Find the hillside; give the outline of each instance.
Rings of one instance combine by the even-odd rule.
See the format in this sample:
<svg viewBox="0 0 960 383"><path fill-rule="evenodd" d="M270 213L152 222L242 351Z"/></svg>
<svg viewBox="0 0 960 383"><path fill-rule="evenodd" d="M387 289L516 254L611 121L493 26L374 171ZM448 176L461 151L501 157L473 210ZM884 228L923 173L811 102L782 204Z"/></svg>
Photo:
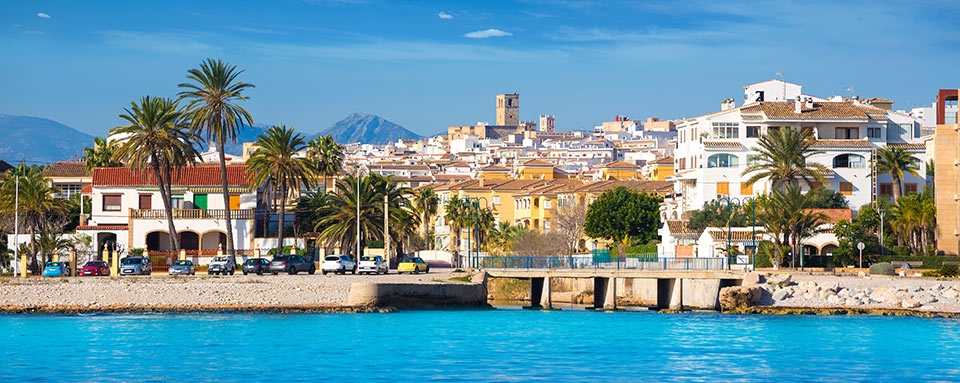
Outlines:
<svg viewBox="0 0 960 383"><path fill-rule="evenodd" d="M365 144L385 144L402 139L421 139L421 136L406 129L399 125L375 115L360 113L353 113L329 128L319 133L318 135L332 135L335 141L341 144L346 144L359 142Z"/></svg>
<svg viewBox="0 0 960 383"><path fill-rule="evenodd" d="M23 159L34 162L52 162L75 159L81 155L84 148L93 144L94 137L52 120L35 117L0 114L0 154L0 158L13 165Z"/></svg>

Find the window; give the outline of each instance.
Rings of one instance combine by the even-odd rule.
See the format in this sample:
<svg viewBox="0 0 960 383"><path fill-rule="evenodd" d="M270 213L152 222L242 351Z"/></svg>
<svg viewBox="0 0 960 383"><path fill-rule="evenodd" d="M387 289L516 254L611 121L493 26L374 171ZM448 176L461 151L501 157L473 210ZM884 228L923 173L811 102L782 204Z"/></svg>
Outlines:
<svg viewBox="0 0 960 383"><path fill-rule="evenodd" d="M103 207L103 211L120 211L122 202L122 195L103 195L102 197Z"/></svg>
<svg viewBox="0 0 960 383"><path fill-rule="evenodd" d="M715 122L711 124L713 129L712 136L714 138L739 138L739 123L723 122Z"/></svg>
<svg viewBox="0 0 960 383"><path fill-rule="evenodd" d="M902 139L905 140L912 138L913 138L913 124L909 123L902 123L904 124L900 124L901 129L900 130Z"/></svg>
<svg viewBox="0 0 960 383"><path fill-rule="evenodd" d="M142 210L150 210L152 207L152 196L149 194L143 194L139 195L139 209Z"/></svg>
<svg viewBox="0 0 960 383"><path fill-rule="evenodd" d="M551 209L552 207L552 201L550 200L544 200L544 208L547 209Z"/></svg>
<svg viewBox="0 0 960 383"><path fill-rule="evenodd" d="M848 182L840 182L839 186L840 190L840 193L843 195L848 196L852 195L853 191L853 187L852 183Z"/></svg>
<svg viewBox="0 0 960 383"><path fill-rule="evenodd" d="M727 182L717 182L717 194L724 194L728 195L729 193L729 183Z"/></svg>
<svg viewBox="0 0 960 383"><path fill-rule="evenodd" d="M883 183L879 184L879 192L880 196L892 196L893 192L893 187L892 183Z"/></svg>
<svg viewBox="0 0 960 383"><path fill-rule="evenodd" d="M912 124L907 123L905 124L888 123L887 128L887 141L903 141L911 138Z"/></svg>
<svg viewBox="0 0 960 383"><path fill-rule="evenodd" d="M718 153L720 154L715 154L708 157L708 168L716 168L739 167L739 160L737 156L732 154L724 153Z"/></svg>
<svg viewBox="0 0 960 383"><path fill-rule="evenodd" d="M493 196L493 204L500 204L500 197L498 196Z"/></svg>
<svg viewBox="0 0 960 383"><path fill-rule="evenodd" d="M748 126L746 129L746 135L748 138L755 137L759 137L760 135L760 127L758 126Z"/></svg>
<svg viewBox="0 0 960 383"><path fill-rule="evenodd" d="M171 208L179 209L183 209L184 207L184 195L182 194L173 194L175 195L171 195Z"/></svg>
<svg viewBox="0 0 960 383"><path fill-rule="evenodd" d="M679 169L684 170L682 169L686 169L686 160L685 158L681 158L680 160L679 158Z"/></svg>
<svg viewBox="0 0 960 383"><path fill-rule="evenodd" d="M82 188L82 184L59 184L61 185L54 185L59 188L60 192L56 196L57 198L64 199L70 199L73 195L80 194Z"/></svg>
<svg viewBox="0 0 960 383"><path fill-rule="evenodd" d="M759 161L760 156L758 155L747 155L747 164L748 166L751 165L758 163Z"/></svg>
<svg viewBox="0 0 960 383"><path fill-rule="evenodd" d="M805 137L814 137L814 127L811 126L801 127L801 134Z"/></svg>
<svg viewBox="0 0 960 383"><path fill-rule="evenodd" d="M867 134L868 138L881 138L881 133L882 129L879 127L868 127L867 130Z"/></svg>
<svg viewBox="0 0 960 383"><path fill-rule="evenodd" d="M549 233L551 228L551 222L549 221L545 221L544 224L544 231L545 233Z"/></svg>
<svg viewBox="0 0 960 383"><path fill-rule="evenodd" d="M867 165L864 157L859 155L853 154L842 154L834 157L833 162L833 168L863 168Z"/></svg>
<svg viewBox="0 0 960 383"><path fill-rule="evenodd" d="M741 182L740 187L740 194L743 195L752 195L753 193L753 189L752 191L753 183Z"/></svg>
<svg viewBox="0 0 960 383"><path fill-rule="evenodd" d="M908 195L912 193L917 193L918 191L918 185L915 183L905 183L904 186L904 195Z"/></svg>
<svg viewBox="0 0 960 383"><path fill-rule="evenodd" d="M240 196L238 195L230 195L229 198L229 202L230 208L231 210L235 210L240 209Z"/></svg>
<svg viewBox="0 0 960 383"><path fill-rule="evenodd" d="M821 182L820 182L814 181L810 183L810 190L816 190L824 186L823 185Z"/></svg>
<svg viewBox="0 0 960 383"><path fill-rule="evenodd" d="M837 127L835 131L835 139L859 139L859 128L853 127Z"/></svg>

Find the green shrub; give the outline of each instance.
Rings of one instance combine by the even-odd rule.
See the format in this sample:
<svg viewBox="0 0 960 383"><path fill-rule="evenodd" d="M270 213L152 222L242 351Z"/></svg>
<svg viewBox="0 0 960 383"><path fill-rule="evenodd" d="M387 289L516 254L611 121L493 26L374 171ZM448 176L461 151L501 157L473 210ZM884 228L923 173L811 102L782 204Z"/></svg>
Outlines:
<svg viewBox="0 0 960 383"><path fill-rule="evenodd" d="M942 276L939 270L928 270L922 272L922 276L927 277L940 277Z"/></svg>
<svg viewBox="0 0 960 383"><path fill-rule="evenodd" d="M869 271L870 275L895 275L895 267L891 263L885 262L880 262L882 263L877 263L870 266Z"/></svg>
<svg viewBox="0 0 960 383"><path fill-rule="evenodd" d="M922 262L922 266L919 268L928 269L939 269L944 261L951 262L960 261L960 258L953 256L916 256L889 254L883 256L875 255L869 255L865 253L864 256L864 263L867 263L868 257L876 262L910 261L917 262L917 261Z"/></svg>
<svg viewBox="0 0 960 383"><path fill-rule="evenodd" d="M946 264L941 266L941 267L938 271L940 276L952 278L957 277L960 272L960 266L953 264Z"/></svg>
<svg viewBox="0 0 960 383"><path fill-rule="evenodd" d="M134 257L138 257L143 255L144 248L135 248L133 249L131 249L129 253L129 256Z"/></svg>
<svg viewBox="0 0 960 383"><path fill-rule="evenodd" d="M370 240L366 241L366 247L373 249L376 248L376 249L380 249L384 248L384 241L382 240Z"/></svg>
<svg viewBox="0 0 960 383"><path fill-rule="evenodd" d="M904 256L908 255L912 255L911 254L909 247L905 246L894 246L892 249L893 253Z"/></svg>

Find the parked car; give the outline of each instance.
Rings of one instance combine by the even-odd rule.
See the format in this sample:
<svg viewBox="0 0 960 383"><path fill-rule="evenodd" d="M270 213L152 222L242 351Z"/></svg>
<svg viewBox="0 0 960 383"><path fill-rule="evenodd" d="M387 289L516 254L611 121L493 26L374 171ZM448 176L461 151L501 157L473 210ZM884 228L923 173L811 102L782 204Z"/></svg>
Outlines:
<svg viewBox="0 0 960 383"><path fill-rule="evenodd" d="M46 277L69 276L71 275L69 263L55 261L51 261L46 263L42 272L42 276Z"/></svg>
<svg viewBox="0 0 960 383"><path fill-rule="evenodd" d="M110 275L110 269L105 261L88 261L83 265L79 275L86 276L101 276Z"/></svg>
<svg viewBox="0 0 960 383"><path fill-rule="evenodd" d="M330 272L344 274L348 271L356 275L357 267L356 262L350 257L346 255L327 255L324 260L321 267L324 275Z"/></svg>
<svg viewBox="0 0 960 383"><path fill-rule="evenodd" d="M299 255L282 255L274 257L269 267L271 273L275 275L281 272L286 272L292 275L296 275L298 272L305 271L310 274L314 274L316 270L314 262L306 260L305 258Z"/></svg>
<svg viewBox="0 0 960 383"><path fill-rule="evenodd" d="M152 271L150 259L145 257L128 257L122 259L118 275L150 275Z"/></svg>
<svg viewBox="0 0 960 383"><path fill-rule="evenodd" d="M388 274L388 266L381 256L363 256L359 264L358 271L361 274L367 273L368 274Z"/></svg>
<svg viewBox="0 0 960 383"><path fill-rule="evenodd" d="M185 275L195 275L196 270L195 266L193 262L189 260L178 260L173 263L170 267L168 272L170 276L176 274Z"/></svg>
<svg viewBox="0 0 960 383"><path fill-rule="evenodd" d="M429 265L419 257L407 257L402 260L399 264L397 270L399 275L405 272L416 274L420 272L429 273Z"/></svg>
<svg viewBox="0 0 960 383"><path fill-rule="evenodd" d="M236 267L235 262L230 256L215 256L208 266L208 274L215 275L226 275L228 274L233 275L235 271Z"/></svg>
<svg viewBox="0 0 960 383"><path fill-rule="evenodd" d="M252 258L245 261L242 267L243 274L245 275L249 273L255 273L262 276L265 272L269 272L270 265L270 261L264 258Z"/></svg>

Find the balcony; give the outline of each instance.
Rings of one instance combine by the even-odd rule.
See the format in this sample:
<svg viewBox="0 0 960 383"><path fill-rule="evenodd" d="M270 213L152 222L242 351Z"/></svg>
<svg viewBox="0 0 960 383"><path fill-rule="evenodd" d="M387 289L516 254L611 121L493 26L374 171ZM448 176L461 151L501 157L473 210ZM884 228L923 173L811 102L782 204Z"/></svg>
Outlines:
<svg viewBox="0 0 960 383"><path fill-rule="evenodd" d="M226 213L224 209L173 209L173 219L225 219ZM139 210L135 209L131 211L131 219L167 219L166 211L162 209L149 209ZM253 219L255 216L255 209L238 209L236 210L231 210L231 219Z"/></svg>

